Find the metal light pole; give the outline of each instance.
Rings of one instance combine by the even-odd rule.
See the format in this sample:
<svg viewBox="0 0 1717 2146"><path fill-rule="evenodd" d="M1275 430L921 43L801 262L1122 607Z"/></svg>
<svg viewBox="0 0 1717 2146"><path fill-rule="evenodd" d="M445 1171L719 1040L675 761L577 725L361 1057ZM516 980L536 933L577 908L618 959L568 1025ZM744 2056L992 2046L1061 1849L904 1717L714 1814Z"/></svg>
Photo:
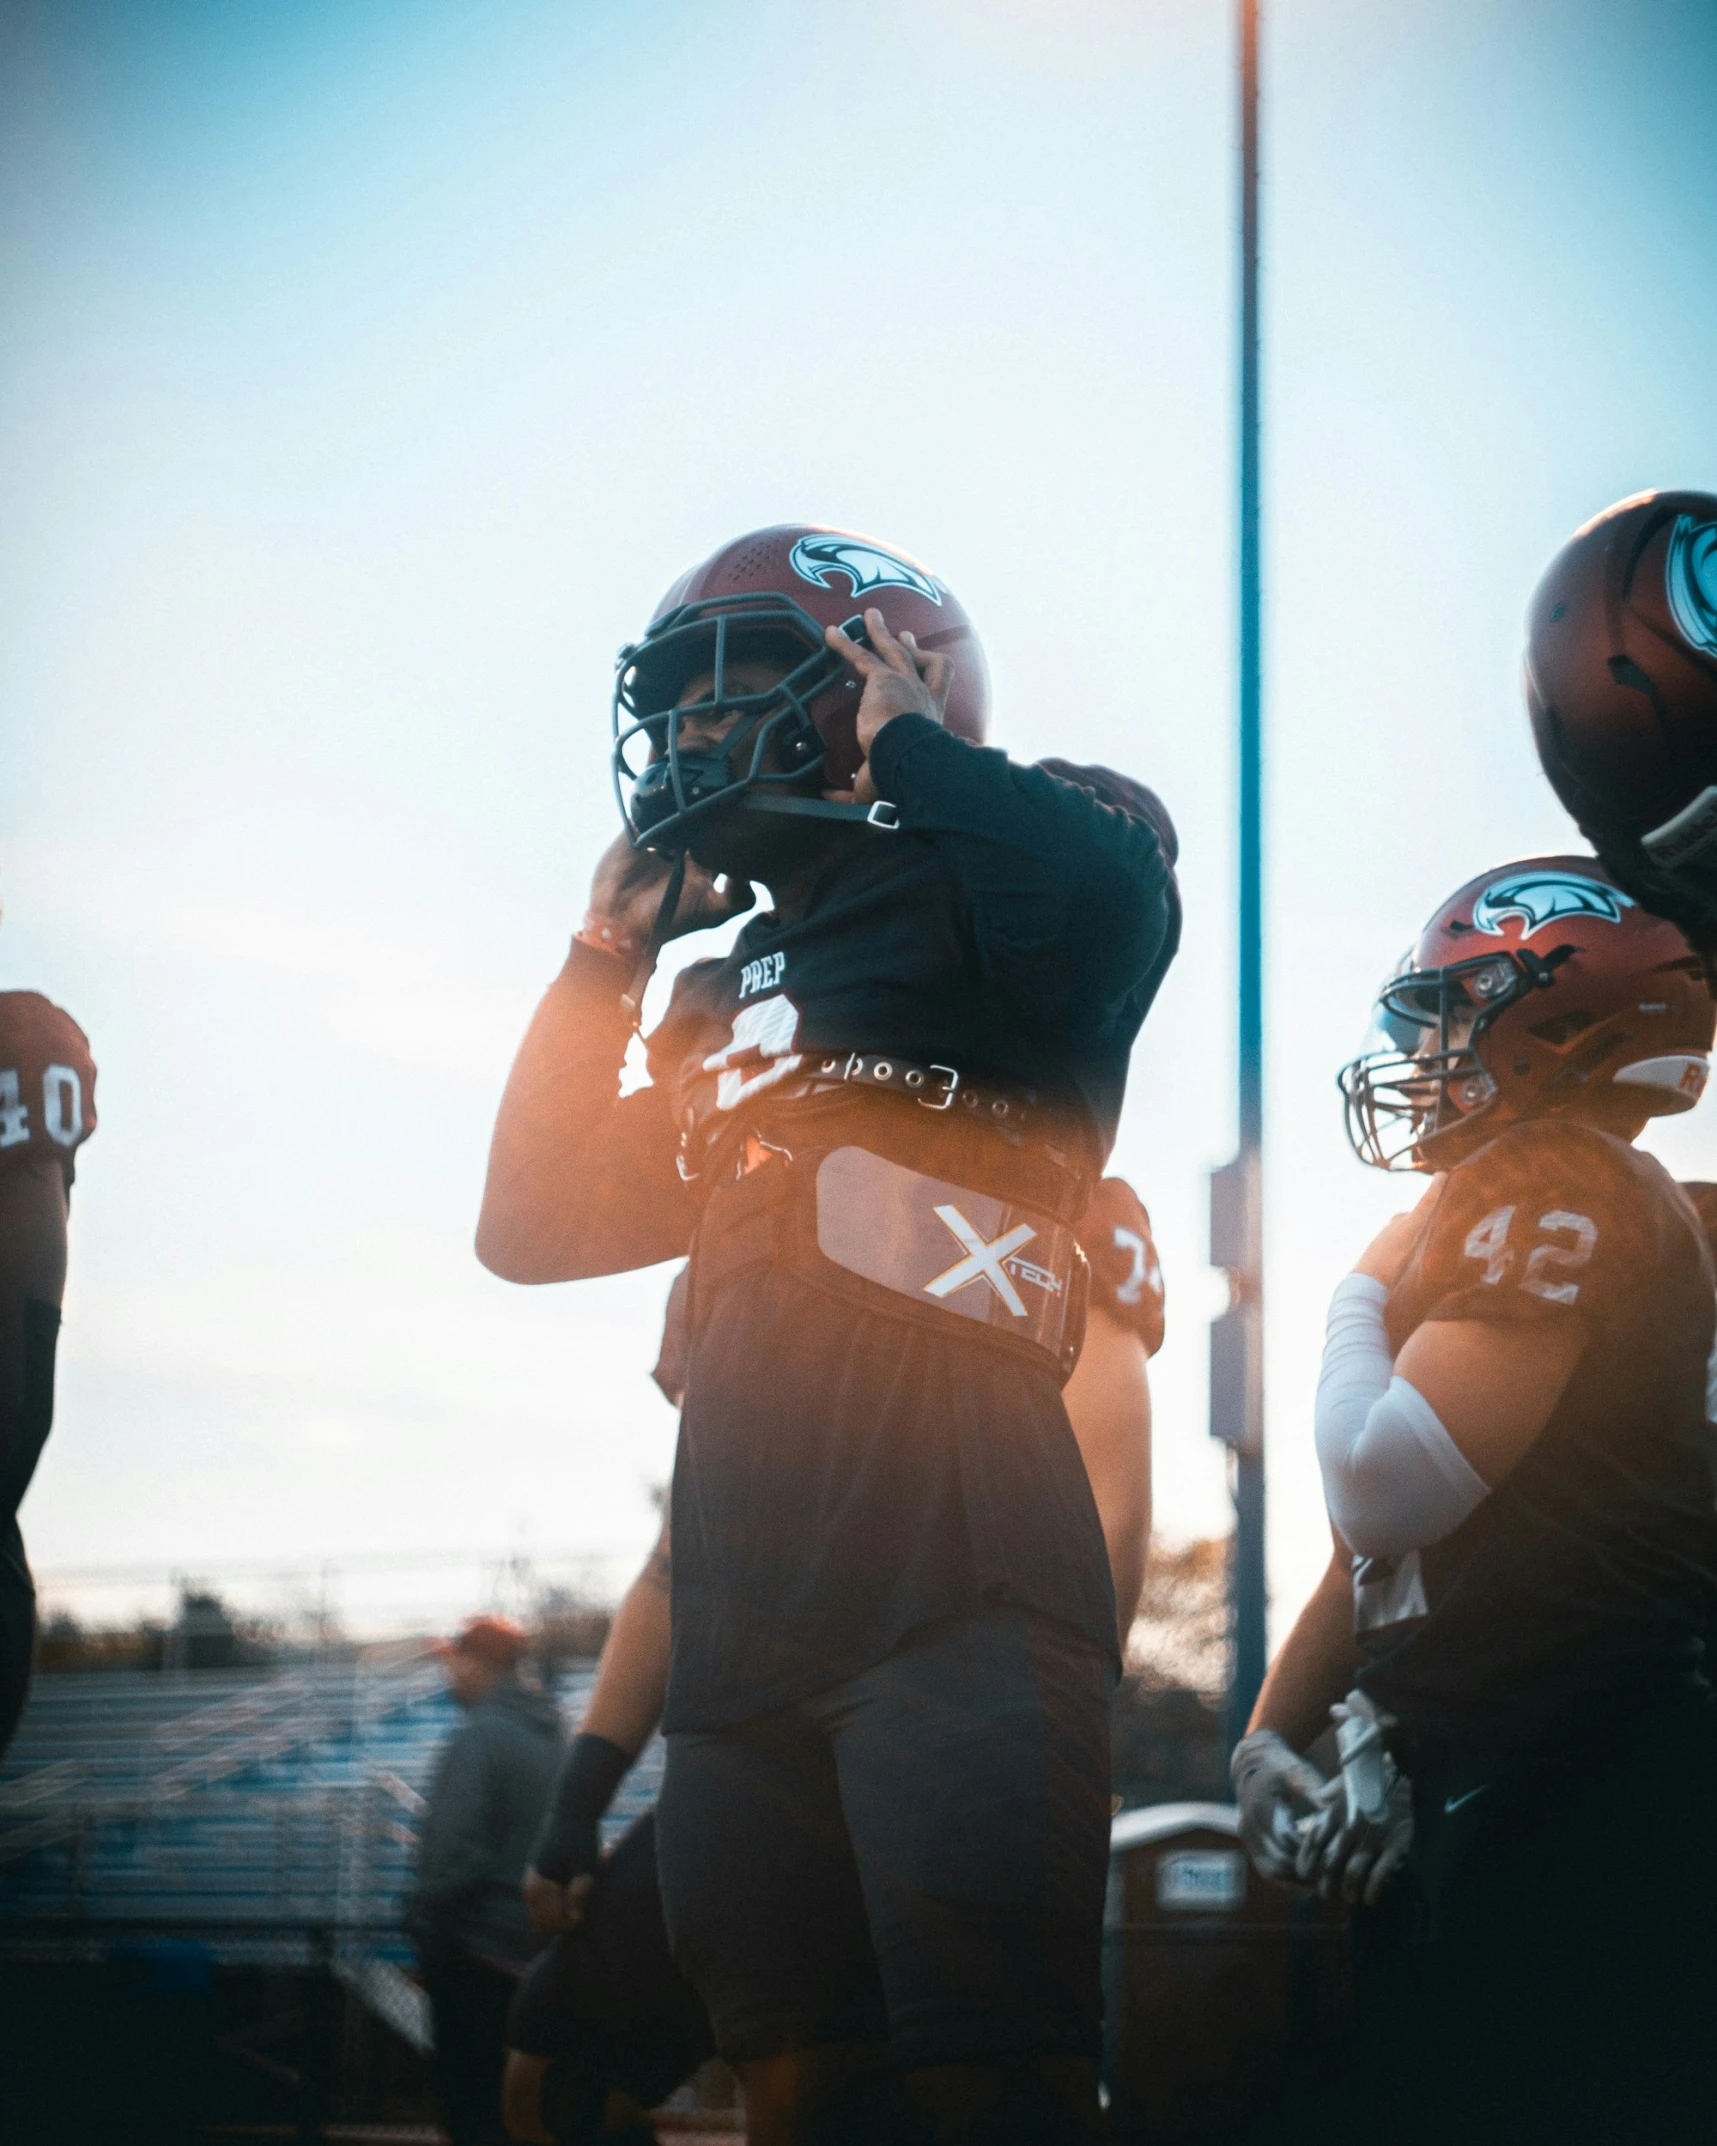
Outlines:
<svg viewBox="0 0 1717 2146"><path fill-rule="evenodd" d="M1258 0L1239 0L1241 192L1239 522L1239 1019L1238 1058L1239 1156L1211 1178L1211 1262L1230 1273L1231 1306L1211 1327L1211 1434L1231 1446L1235 1521L1229 1573L1233 1652L1229 1742L1242 1735L1264 1674L1266 1608L1263 1409L1262 1191L1261 1166L1263 1102L1261 632L1258 205Z"/></svg>

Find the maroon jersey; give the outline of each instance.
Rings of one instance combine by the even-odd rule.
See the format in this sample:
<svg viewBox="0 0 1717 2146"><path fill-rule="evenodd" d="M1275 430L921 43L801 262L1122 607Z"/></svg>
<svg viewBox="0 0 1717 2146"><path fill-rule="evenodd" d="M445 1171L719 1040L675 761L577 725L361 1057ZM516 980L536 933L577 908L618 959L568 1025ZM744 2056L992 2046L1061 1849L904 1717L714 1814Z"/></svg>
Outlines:
<svg viewBox="0 0 1717 2146"><path fill-rule="evenodd" d="M1091 1268L1091 1303L1139 1334L1150 1356L1162 1346L1165 1324L1165 1291L1148 1214L1129 1183L1111 1176L1097 1182L1076 1233Z"/></svg>
<svg viewBox="0 0 1717 2146"><path fill-rule="evenodd" d="M0 1170L53 1162L62 1168L68 1189L73 1179L75 1151L96 1128L95 1069L84 1033L71 1018L41 994L24 991L0 992Z"/></svg>
<svg viewBox="0 0 1717 2146"><path fill-rule="evenodd" d="M1394 1352L1426 1321L1583 1322L1587 1345L1546 1425L1518 1465L1449 1537L1396 1560L1363 1559L1355 1567L1356 1622L1367 1661L1358 1681L1379 1703L1431 1741L1494 1750L1530 1742L1577 1720L1589 1726L1684 1690L1696 1671L1717 1564L1713 1431L1706 1419L1706 1379L1716 1314L1711 1256L1692 1203L1656 1161L1615 1137L1565 1121L1512 1126L1451 1172L1427 1230L1390 1294L1385 1318Z"/></svg>

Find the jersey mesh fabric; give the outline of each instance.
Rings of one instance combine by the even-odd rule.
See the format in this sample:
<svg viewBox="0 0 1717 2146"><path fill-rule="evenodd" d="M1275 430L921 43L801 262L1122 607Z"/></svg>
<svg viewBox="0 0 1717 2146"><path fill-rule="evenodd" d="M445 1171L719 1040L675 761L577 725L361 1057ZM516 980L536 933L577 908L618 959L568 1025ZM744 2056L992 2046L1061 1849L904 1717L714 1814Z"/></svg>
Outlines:
<svg viewBox="0 0 1717 2146"><path fill-rule="evenodd" d="M1391 1292L1386 1317L1393 1352L1425 1321L1584 1322L1590 1337L1560 1401L1525 1458L1458 1530L1420 1553L1424 1612L1361 1636L1369 1658L1359 1683L1410 1731L1434 1743L1502 1751L1649 1706L1693 1686L1717 1563L1713 1433L1705 1415L1706 1372L1717 1318L1711 1257L1692 1205L1654 1159L1599 1131L1551 1121L1512 1127L1450 1174L1426 1236Z"/></svg>
<svg viewBox="0 0 1717 2146"><path fill-rule="evenodd" d="M69 1188L75 1176L75 1152L96 1128L95 1070L86 1036L71 1017L38 992L0 992L0 1170L57 1164Z"/></svg>
<svg viewBox="0 0 1717 2146"><path fill-rule="evenodd" d="M569 1161L581 1190L573 1269L593 1275L686 1252L701 1203L675 1169L683 1129L709 1184L743 1131L785 1146L861 1144L950 1182L1056 1207L1075 1226L1085 1199L1076 1173L1043 1163L1045 1141L1092 1169L1112 1145L1131 1045L1178 941L1179 898L1156 832L1071 785L903 716L884 729L871 760L880 790L897 804L902 831L835 844L822 882L793 921L754 917L724 959L684 970L648 1049L652 1086L618 1099L625 965L578 946L564 973L590 1046L578 1069L589 1098ZM700 1296L693 1258L695 1316L674 1482L675 1619L666 1726L709 1729L797 1699L881 1660L914 1627L1000 1600L1058 1618L1114 1652L1112 1589L1095 1505L1053 1377L962 1333L941 1333L843 1301L782 1266L745 1273ZM889 1095L803 1096L809 1054L843 1048L886 1053L1034 1092L1033 1137L1017 1144Z"/></svg>

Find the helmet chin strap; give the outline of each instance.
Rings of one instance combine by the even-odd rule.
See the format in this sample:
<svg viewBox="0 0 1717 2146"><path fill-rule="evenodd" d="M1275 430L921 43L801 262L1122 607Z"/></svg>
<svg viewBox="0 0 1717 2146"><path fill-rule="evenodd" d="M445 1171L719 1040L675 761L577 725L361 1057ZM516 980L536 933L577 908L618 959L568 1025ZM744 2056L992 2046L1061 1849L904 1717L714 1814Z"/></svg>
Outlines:
<svg viewBox="0 0 1717 2146"><path fill-rule="evenodd" d="M676 852L670 874L636 970L621 1002L635 1029L640 1022L644 995L664 945L670 934L685 881L687 854L682 848Z"/></svg>
<svg viewBox="0 0 1717 2146"><path fill-rule="evenodd" d="M894 831L898 826L898 810L892 802L880 799L869 805L820 797L809 797L783 793L752 793L743 799L745 809L787 816L865 823L885 831Z"/></svg>
<svg viewBox="0 0 1717 2146"><path fill-rule="evenodd" d="M868 806L855 801L845 803L831 799L780 794L752 795L743 800L745 808L783 815L867 824L883 831L894 831L898 825L897 807L881 798ZM635 1028L640 1020L644 995L662 950L672 930L684 884L688 854L685 848L675 850L673 865L639 963L621 1002Z"/></svg>

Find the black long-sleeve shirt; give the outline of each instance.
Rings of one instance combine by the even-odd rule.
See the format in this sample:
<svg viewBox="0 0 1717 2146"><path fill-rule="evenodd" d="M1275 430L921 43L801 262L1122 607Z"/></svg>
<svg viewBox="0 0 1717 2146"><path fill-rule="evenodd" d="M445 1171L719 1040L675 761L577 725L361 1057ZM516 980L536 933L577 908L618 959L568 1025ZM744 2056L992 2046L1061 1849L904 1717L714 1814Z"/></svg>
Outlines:
<svg viewBox="0 0 1717 2146"><path fill-rule="evenodd" d="M607 1273L679 1255L690 1245L703 1186L681 1180L677 1151L708 1181L742 1129L781 1145L853 1141L954 1182L1059 1209L1070 1224L1113 1142L1132 1044L1179 941L1179 894L1158 833L1067 782L955 739L925 718L901 715L878 734L870 764L879 792L897 806L900 830L832 844L829 866L800 914L753 918L725 958L687 968L648 1047L652 1085L620 1099L625 965L578 946L557 988L576 996L578 1120L563 1166L576 1191L568 1267L579 1274ZM675 1637L667 1726L714 1726L824 1687L879 1658L916 1625L994 1600L1014 1600L1075 1625L1113 1653L1114 1613L1102 1533L1054 1376L984 1344L834 1298L780 1266L739 1278L698 1312L673 1491ZM1034 1095L1032 1137L1013 1144L883 1095L807 1096L817 1056L843 1050L886 1053ZM1080 1169L1043 1167L1045 1141Z"/></svg>

